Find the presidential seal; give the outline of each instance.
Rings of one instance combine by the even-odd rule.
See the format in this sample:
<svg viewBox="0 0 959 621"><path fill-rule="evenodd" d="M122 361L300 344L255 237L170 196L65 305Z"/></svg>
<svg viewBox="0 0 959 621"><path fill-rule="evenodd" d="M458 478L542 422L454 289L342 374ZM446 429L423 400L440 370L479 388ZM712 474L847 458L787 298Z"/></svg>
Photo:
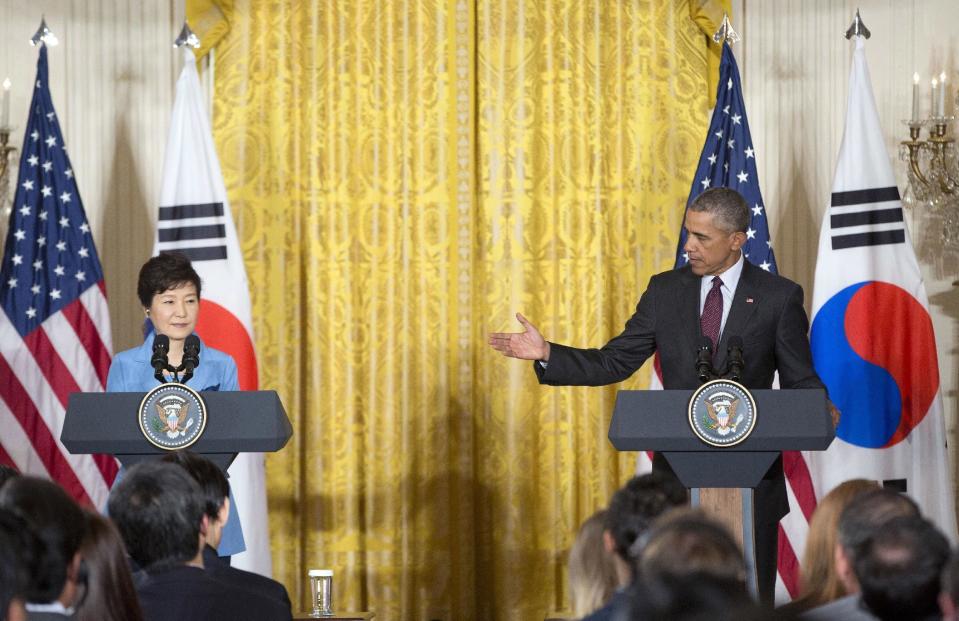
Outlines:
<svg viewBox="0 0 959 621"><path fill-rule="evenodd" d="M747 438L753 430L757 415L757 409L752 396L746 388L735 381L724 379L717 379L705 383L693 393L688 406L689 423L695 435L710 446L723 447L734 446Z"/></svg>
<svg viewBox="0 0 959 621"><path fill-rule="evenodd" d="M139 426L145 438L156 447L167 450L174 450L189 447L201 437L207 421L206 407L199 393L183 384L172 382L158 385L146 394L140 404L138 415Z"/></svg>

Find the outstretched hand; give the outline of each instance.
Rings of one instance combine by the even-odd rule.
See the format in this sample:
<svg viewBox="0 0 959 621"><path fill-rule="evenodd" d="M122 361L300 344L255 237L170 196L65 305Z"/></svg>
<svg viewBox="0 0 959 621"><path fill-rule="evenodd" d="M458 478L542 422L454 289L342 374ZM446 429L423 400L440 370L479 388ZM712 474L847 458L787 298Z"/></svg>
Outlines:
<svg viewBox="0 0 959 621"><path fill-rule="evenodd" d="M831 400L827 400L827 408L835 428L838 428L840 421L841 417L841 413Z"/></svg>
<svg viewBox="0 0 959 621"><path fill-rule="evenodd" d="M517 313L516 318L524 328L524 332L518 333L491 333L489 337L489 343L492 347L506 356L520 359L548 361L550 350L549 344L535 327L521 314Z"/></svg>

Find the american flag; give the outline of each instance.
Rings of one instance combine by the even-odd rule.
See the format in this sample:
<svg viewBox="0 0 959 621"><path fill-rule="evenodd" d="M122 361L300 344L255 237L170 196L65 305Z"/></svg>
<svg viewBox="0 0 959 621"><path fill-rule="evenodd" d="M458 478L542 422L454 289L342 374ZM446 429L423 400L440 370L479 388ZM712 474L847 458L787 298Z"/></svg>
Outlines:
<svg viewBox="0 0 959 621"><path fill-rule="evenodd" d="M37 74L22 150L16 190L0 271L0 458L23 472L46 476L58 482L81 503L97 507L103 505L117 472L116 460L109 456L70 455L59 441L69 393L103 391L111 359L110 326L103 275L50 94L46 46L40 46Z"/></svg>
<svg viewBox="0 0 959 621"><path fill-rule="evenodd" d="M756 265L775 273L777 268L766 219L766 211L759 186L755 154L746 116L738 67L729 45L724 43L720 67L720 76L716 102L706 139L687 202L687 207L705 190L715 187L728 187L740 193L752 210L751 220L747 233L747 241L743 249L746 258ZM683 267L688 259L683 252L686 236L685 230L681 229L674 268Z"/></svg>
<svg viewBox="0 0 959 621"><path fill-rule="evenodd" d="M768 227L766 207L761 194L756 165L756 159L745 110L738 67L730 47L724 42L716 102L706 139L687 202L687 208L699 194L712 187L728 187L742 194L751 209L751 219L747 232L747 241L743 248L746 259L765 270L777 273L777 267ZM791 511L800 513L808 521L817 502L807 464L799 452L783 452L783 464L788 485ZM798 594L800 550L796 550L781 525L779 531L779 592L783 589L793 598ZM681 229L676 257L675 268L681 267L688 262L683 250L686 239L685 230Z"/></svg>

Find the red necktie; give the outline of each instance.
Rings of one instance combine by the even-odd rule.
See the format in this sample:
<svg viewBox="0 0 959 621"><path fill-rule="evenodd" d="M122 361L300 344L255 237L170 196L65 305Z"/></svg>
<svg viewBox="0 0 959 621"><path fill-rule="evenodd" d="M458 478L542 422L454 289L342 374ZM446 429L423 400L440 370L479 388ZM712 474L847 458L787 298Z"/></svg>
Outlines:
<svg viewBox="0 0 959 621"><path fill-rule="evenodd" d="M714 355L717 349L720 332L723 310L723 302L721 288L723 283L719 276L715 276L712 280L712 287L706 297L701 318L701 326L702 334L708 337L712 342Z"/></svg>

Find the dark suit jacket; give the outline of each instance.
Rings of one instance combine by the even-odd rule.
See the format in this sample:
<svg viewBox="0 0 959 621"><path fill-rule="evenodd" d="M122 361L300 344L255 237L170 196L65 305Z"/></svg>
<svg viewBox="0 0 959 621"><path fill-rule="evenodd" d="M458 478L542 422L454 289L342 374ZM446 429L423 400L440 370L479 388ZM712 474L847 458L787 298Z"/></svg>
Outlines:
<svg viewBox="0 0 959 621"><path fill-rule="evenodd" d="M290 611L291 603L286 589L281 583L261 575L232 567L227 560L219 556L215 549L207 545L203 551L203 560L205 570L218 581L268 597L281 603Z"/></svg>
<svg viewBox="0 0 959 621"><path fill-rule="evenodd" d="M146 621L205 621L227 619L238 621L290 621L292 617L289 606L259 594L228 585L215 579L202 568L182 565L167 570L138 572L135 578L135 586Z"/></svg>
<svg viewBox="0 0 959 621"><path fill-rule="evenodd" d="M552 343L547 367L534 363L540 383L552 385L604 385L622 381L634 373L655 351L659 352L664 389L694 389L700 385L695 366L697 349L701 339L700 312L701 279L687 266L653 276L623 332L600 349L580 349ZM785 278L765 271L745 261L742 272L717 350L716 369L725 369L728 339L735 334L742 338L745 365L741 383L752 389L770 388L778 369L781 388L825 388L814 370L807 333L809 326L803 303L803 291L799 285ZM789 511L780 458L765 476L768 484L757 490L756 504L772 512L777 520ZM668 468L663 460L656 465Z"/></svg>
<svg viewBox="0 0 959 621"><path fill-rule="evenodd" d="M34 612L28 611L26 617L27 621L68 621L74 619L76 615L66 615L54 612Z"/></svg>

